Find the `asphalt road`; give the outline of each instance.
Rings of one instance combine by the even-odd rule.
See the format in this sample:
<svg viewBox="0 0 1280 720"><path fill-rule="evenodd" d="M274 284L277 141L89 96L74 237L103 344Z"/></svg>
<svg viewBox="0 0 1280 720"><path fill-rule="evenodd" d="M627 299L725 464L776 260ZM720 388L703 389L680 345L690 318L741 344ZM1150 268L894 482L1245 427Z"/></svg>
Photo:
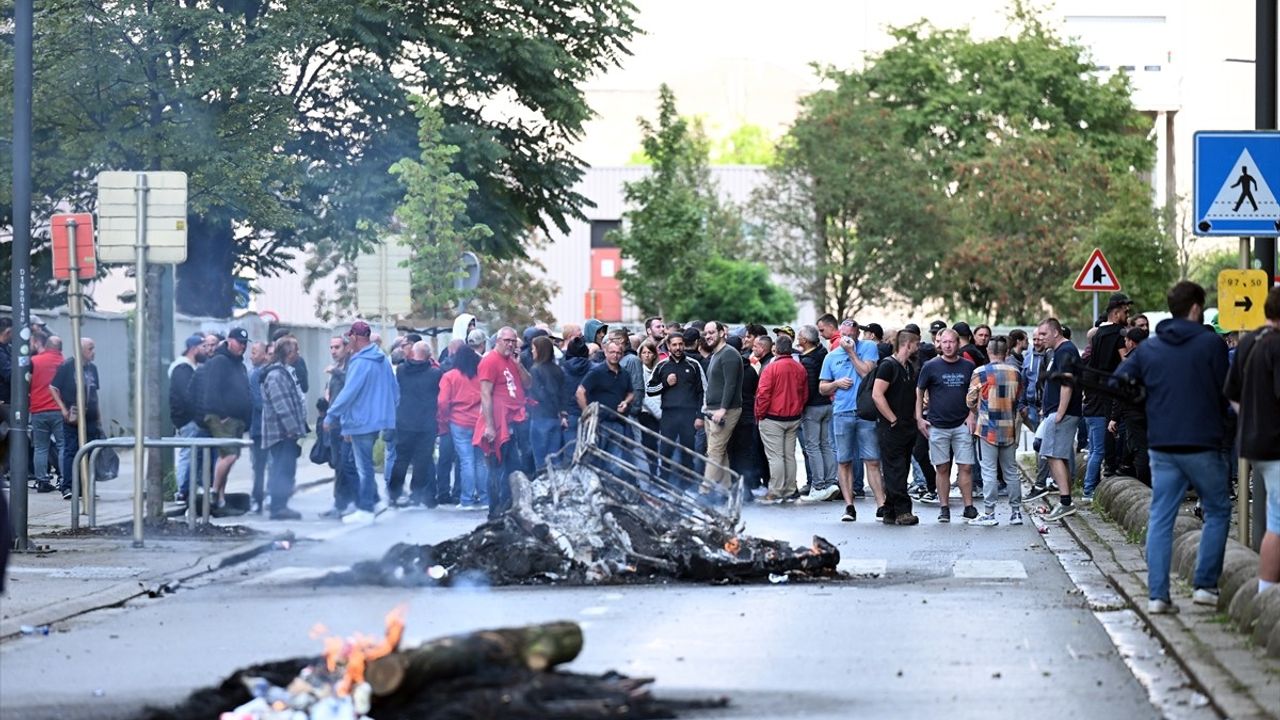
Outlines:
<svg viewBox="0 0 1280 720"><path fill-rule="evenodd" d="M396 541L432 542L464 531L480 520L481 514L422 510L385 514L375 525L357 528L335 524L328 540L306 541L210 576L167 597L82 616L48 636L27 636L0 646L0 709L5 718L128 718L142 705L175 702L197 687L215 684L237 668L262 661L319 652L308 631L318 622L340 634L380 632L384 614L401 601L409 604L406 642L473 629L560 619L578 620L585 627L585 650L571 667L586 672L616 671L657 678L656 692L676 696L729 696L732 707L699 715L719 718L990 717L1031 712L1041 716L1142 719L1161 715L1033 524L990 528L935 524L933 508L921 507L923 524L907 529L871 523L872 506L861 507L859 523L839 523L837 503L819 506L750 507L745 514L748 533L805 543L817 532L841 547L842 568L857 575L850 581L726 587L681 584L612 588L495 588L403 590L365 587L317 588L299 579L379 554ZM299 508L321 510L327 488L298 498Z"/></svg>

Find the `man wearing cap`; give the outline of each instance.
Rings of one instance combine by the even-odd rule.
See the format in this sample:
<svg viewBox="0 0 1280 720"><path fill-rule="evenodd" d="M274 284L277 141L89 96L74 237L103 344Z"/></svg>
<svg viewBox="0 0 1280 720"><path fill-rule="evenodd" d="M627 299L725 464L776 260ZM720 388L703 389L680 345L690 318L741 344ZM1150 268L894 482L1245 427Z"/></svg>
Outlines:
<svg viewBox="0 0 1280 720"><path fill-rule="evenodd" d="M1115 436L1106 432L1111 400L1100 393L1089 391L1084 393L1083 418L1088 434L1088 455L1083 488L1083 502L1091 503L1094 491L1100 480L1105 455L1113 472L1117 464ZM1124 341L1121 331L1126 327L1132 302L1124 292L1111 293L1106 309L1106 319L1097 329L1090 340L1085 366L1094 370L1107 373L1113 372L1121 364Z"/></svg>
<svg viewBox="0 0 1280 720"><path fill-rule="evenodd" d="M208 360L199 368L193 381L198 421L212 438L237 439L243 435L252 419L252 401L243 357L250 340L246 329L236 327L229 332L225 341L219 345ZM227 478L240 453L239 446L227 446L218 449L219 458L214 468L211 507L220 509L224 504Z"/></svg>
<svg viewBox="0 0 1280 720"><path fill-rule="evenodd" d="M399 389L389 360L373 342L371 327L363 320L354 321L346 334L349 339L345 381L337 397L332 399L325 420L326 428L340 422L344 441L350 443L358 479L356 503L358 510L344 517L344 523L371 522L377 509L378 495L372 450L380 432L395 428L396 410L399 399Z"/></svg>
<svg viewBox="0 0 1280 720"><path fill-rule="evenodd" d="M171 363L168 370L169 378L169 406L170 418L178 437L185 438L201 437L207 435L197 421L197 410L192 391L192 381L198 366L207 360L206 340L213 341L209 351L216 347L216 337L197 332L185 339L183 353ZM193 464L191 449L187 447L178 448L176 460L176 477L179 486L175 500L185 502L189 493L189 485Z"/></svg>

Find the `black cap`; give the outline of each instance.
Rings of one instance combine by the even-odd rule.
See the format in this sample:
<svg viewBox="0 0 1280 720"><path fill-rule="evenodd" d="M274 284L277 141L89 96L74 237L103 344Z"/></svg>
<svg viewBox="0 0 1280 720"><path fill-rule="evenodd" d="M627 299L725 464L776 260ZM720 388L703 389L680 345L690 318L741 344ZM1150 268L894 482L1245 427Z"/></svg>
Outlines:
<svg viewBox="0 0 1280 720"><path fill-rule="evenodd" d="M921 332L920 327L914 323L907 323L902 329L903 330L920 336Z"/></svg>
<svg viewBox="0 0 1280 720"><path fill-rule="evenodd" d="M1147 330L1137 326L1126 328L1121 332L1121 336L1133 341L1136 344L1140 343L1148 338L1149 334Z"/></svg>
<svg viewBox="0 0 1280 720"><path fill-rule="evenodd" d="M875 337L882 338L884 335L883 327L877 323L870 323L862 327L863 330L871 332Z"/></svg>
<svg viewBox="0 0 1280 720"><path fill-rule="evenodd" d="M936 320L931 323L929 327L929 331L931 334L935 334L947 328L946 322L942 320Z"/></svg>
<svg viewBox="0 0 1280 720"><path fill-rule="evenodd" d="M964 338L971 338L973 335L971 328L966 322L961 321L954 324L952 328L958 335Z"/></svg>
<svg viewBox="0 0 1280 720"><path fill-rule="evenodd" d="M1118 307L1132 305L1132 301L1126 293L1122 292L1115 292L1110 295L1106 309L1106 313Z"/></svg>
<svg viewBox="0 0 1280 720"><path fill-rule="evenodd" d="M230 340L235 340L243 345L247 345L249 341L249 336L246 330L240 327L237 327L230 330L226 338Z"/></svg>

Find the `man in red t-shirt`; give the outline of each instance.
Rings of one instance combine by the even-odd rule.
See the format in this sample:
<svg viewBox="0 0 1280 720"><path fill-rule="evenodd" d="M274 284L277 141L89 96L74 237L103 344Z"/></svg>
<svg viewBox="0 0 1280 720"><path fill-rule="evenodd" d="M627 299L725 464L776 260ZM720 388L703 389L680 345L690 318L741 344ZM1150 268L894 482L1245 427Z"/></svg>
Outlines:
<svg viewBox="0 0 1280 720"><path fill-rule="evenodd" d="M34 453L33 470L36 481L35 490L40 493L52 492L56 489L50 481L50 462L56 463L60 453L63 434L63 416L61 408L50 389L56 372L63 362L61 338L51 335L44 341L36 354L31 359L32 370L29 399L29 415ZM35 339L37 346L41 345L40 341ZM70 498L69 490L64 497ZM51 446L56 451L51 454Z"/></svg>
<svg viewBox="0 0 1280 720"><path fill-rule="evenodd" d="M516 359L518 336L512 327L503 327L497 332L495 349L484 356L479 365L477 375L480 381L481 413L473 438L473 444L479 446L485 454L488 463L489 519L495 518L511 506L512 498L508 475L520 467L521 460L516 438L522 424L527 422L525 391L530 382L530 374Z"/></svg>

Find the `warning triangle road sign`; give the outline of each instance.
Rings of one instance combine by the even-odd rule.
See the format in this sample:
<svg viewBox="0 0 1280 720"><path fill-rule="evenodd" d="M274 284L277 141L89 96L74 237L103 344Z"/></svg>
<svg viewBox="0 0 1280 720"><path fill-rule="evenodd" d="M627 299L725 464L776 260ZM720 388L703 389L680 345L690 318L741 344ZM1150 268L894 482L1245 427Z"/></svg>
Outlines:
<svg viewBox="0 0 1280 720"><path fill-rule="evenodd" d="M1240 153L1203 218L1210 219L1280 218L1280 205L1247 147Z"/></svg>
<svg viewBox="0 0 1280 720"><path fill-rule="evenodd" d="M1121 289L1119 282L1100 249L1095 249L1081 271L1073 286L1076 291L1117 291Z"/></svg>

